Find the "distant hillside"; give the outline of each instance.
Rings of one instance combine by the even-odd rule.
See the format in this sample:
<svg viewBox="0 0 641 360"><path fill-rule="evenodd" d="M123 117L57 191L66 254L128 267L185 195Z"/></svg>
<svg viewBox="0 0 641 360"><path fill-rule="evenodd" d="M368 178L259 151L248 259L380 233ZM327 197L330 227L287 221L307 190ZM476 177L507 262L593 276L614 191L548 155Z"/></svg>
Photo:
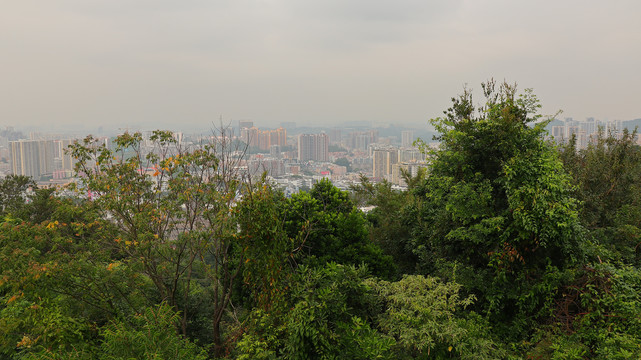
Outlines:
<svg viewBox="0 0 641 360"><path fill-rule="evenodd" d="M637 128L641 129L641 118L637 118L637 119L626 121L623 122L624 127L629 130L632 131L636 129Z"/></svg>

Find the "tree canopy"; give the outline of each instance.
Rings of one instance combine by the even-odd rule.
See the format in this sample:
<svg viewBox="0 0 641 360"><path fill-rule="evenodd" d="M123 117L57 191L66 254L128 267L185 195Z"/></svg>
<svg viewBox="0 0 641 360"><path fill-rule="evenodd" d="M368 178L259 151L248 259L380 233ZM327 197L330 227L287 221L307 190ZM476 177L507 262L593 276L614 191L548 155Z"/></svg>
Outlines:
<svg viewBox="0 0 641 360"><path fill-rule="evenodd" d="M408 190L395 190L388 182L372 183L365 177L347 193L325 179L288 198L265 177L252 179L244 170L244 150L223 131L211 137L211 142L182 147L170 131L155 131L148 140L138 133L120 135L109 148L90 136L69 149L77 161L78 184L71 190L43 189L27 177L10 176L0 181L0 355L8 359L481 359L551 358L556 359L624 359L641 358L641 272L639 268L641 216L638 182L641 160L635 132L602 133L586 149L577 149L574 141L560 146L547 142L538 102L530 90L519 93L515 85L488 82L482 86L484 103L477 106L467 88L433 124L439 130L440 148L428 151L429 169L405 178ZM356 207L365 204L375 207L366 215Z"/></svg>

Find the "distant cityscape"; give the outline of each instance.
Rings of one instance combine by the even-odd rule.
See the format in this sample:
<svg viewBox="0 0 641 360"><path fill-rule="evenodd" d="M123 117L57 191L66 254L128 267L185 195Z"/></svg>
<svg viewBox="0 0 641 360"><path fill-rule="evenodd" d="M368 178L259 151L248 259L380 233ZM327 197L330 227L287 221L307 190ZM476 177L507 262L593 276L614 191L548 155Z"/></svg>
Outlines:
<svg viewBox="0 0 641 360"><path fill-rule="evenodd" d="M616 120L612 121L603 121L590 117L583 121L578 121L571 118L566 118L562 121L556 120L548 125L549 135L557 142L566 142L575 137L577 149L585 149L589 143L594 142L600 131L605 135L610 134L616 137L622 135L624 130L633 131L641 124L641 119L629 121ZM639 139L637 136L637 143L639 143Z"/></svg>
<svg viewBox="0 0 641 360"><path fill-rule="evenodd" d="M402 174L403 170L415 177L421 168L428 168L426 154L414 145L416 139L420 137L430 146L438 146L432 139L432 133L422 130L403 128L369 128L362 126L320 129L298 128L294 122L283 123L276 129L265 128L251 121L236 121L225 134L229 139L245 147L243 166L250 175L258 176L264 172L288 194L311 188L314 183L324 178L331 179L337 187L346 189L363 175L375 182L385 180L400 188L406 185ZM10 174L25 175L33 178L42 186L56 186L75 182L74 159L64 150L79 137L58 134L32 133L26 135L10 127L0 129L0 178ZM565 142L575 136L578 149L584 148L596 138L599 130L617 135L625 129L633 130L641 120L625 121L602 121L591 118L581 121L568 118L550 122L547 128L550 139L557 142ZM174 137L181 147L194 147L208 141L208 135L190 135L174 131ZM154 151L149 136L152 131L141 131L147 151ZM95 136L103 145L112 146L114 136ZM119 133L135 131L127 129L119 129Z"/></svg>

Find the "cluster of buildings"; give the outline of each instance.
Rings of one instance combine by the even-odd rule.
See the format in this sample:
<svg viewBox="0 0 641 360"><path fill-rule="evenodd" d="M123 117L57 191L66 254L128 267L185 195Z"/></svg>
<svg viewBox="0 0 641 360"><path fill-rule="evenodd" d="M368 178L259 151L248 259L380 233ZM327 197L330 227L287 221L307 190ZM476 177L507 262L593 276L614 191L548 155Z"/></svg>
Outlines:
<svg viewBox="0 0 641 360"><path fill-rule="evenodd" d="M424 154L412 145L415 139L413 131L403 131L400 137L381 137L376 129L331 129L327 131L310 133L297 130L293 124L287 124L294 134L289 136L285 126L274 129L260 129L250 121L241 121L235 130L224 135L227 141L246 146L243 159L237 164L250 174L259 175L265 172L279 184L292 192L311 187L314 182L322 178L329 178L340 187L359 181L361 173L376 181L384 180L403 186L403 171L415 175L421 167L427 166ZM0 177L10 174L26 175L32 177L41 184L56 184L73 181L74 173L74 158L64 150L75 140L46 135L30 134L29 138L17 133L10 136L0 130ZM176 132L174 136L180 146L197 146L208 140L201 136L190 137ZM151 132L143 132L142 150L148 152L154 151ZM99 140L108 147L112 139L105 137Z"/></svg>
<svg viewBox="0 0 641 360"><path fill-rule="evenodd" d="M336 184L359 181L360 175L364 174L374 181L386 180L400 186L404 185L403 171L415 176L421 168L427 167L426 155L413 146L415 138L413 130L401 131L400 144L397 137L380 137L378 130L354 130L333 128L323 132L311 133L301 132L287 138L284 144L279 134L287 134L285 129L281 128L274 130L260 130L251 122L240 121L239 126L239 139L251 147L258 148L264 152L248 155L247 162L249 173L257 173L265 171L280 184L289 188L307 187L309 181L313 182L321 178L329 178ZM268 135L279 143L267 142ZM263 136L265 140L254 140Z"/></svg>
<svg viewBox="0 0 641 360"><path fill-rule="evenodd" d="M253 126L253 123L249 122L242 122L244 126L240 130L240 139L251 147L257 148L261 150L270 150L272 146L285 146L287 141L287 131L282 127L275 130L261 130ZM250 124L250 128L246 126Z"/></svg>
<svg viewBox="0 0 641 360"><path fill-rule="evenodd" d="M372 173L372 177L377 180L387 180L393 184L404 185L404 179L401 172L405 171L412 176L416 176L421 168L427 167L425 154L415 148L407 147L396 148L394 147L374 147L372 150L372 158L373 164Z"/></svg>
<svg viewBox="0 0 641 360"><path fill-rule="evenodd" d="M386 181L399 186L405 186L404 174L415 176L421 168L427 168L426 155L413 145L416 138L413 130L405 130L394 136L379 136L379 130L358 128L336 128L315 132L300 131L293 123L283 123L278 129L263 129L256 127L252 121L240 121L235 129L222 135L228 141L246 149L239 156L238 166L251 175L260 175L265 172L288 193L311 187L313 183L323 178L329 178L339 187L347 188L351 183L358 182L362 173L373 181ZM74 180L74 158L64 150L75 141L67 137L32 133L27 137L11 128L0 129L0 178L9 174L30 176L42 184L60 184ZM621 134L626 124L621 121L600 121L590 117L584 121L577 121L567 117L561 124L550 127L550 134L555 141L563 142L575 137L578 148L585 148L602 131L616 136ZM177 131L174 136L179 146L195 146L211 140L200 136L191 137ZM152 132L143 132L143 151L154 151ZM112 139L108 137L104 137L99 140L108 147Z"/></svg>
<svg viewBox="0 0 641 360"><path fill-rule="evenodd" d="M619 120L609 121L602 121L591 117L583 121L578 121L571 118L565 118L562 125L556 125L551 127L550 134L555 141L560 142L566 142L575 137L577 148L582 149L586 148L589 143L594 141L598 135L598 131L602 131L606 134L611 134L614 136L620 136L625 127L624 121Z"/></svg>
<svg viewBox="0 0 641 360"><path fill-rule="evenodd" d="M30 139L15 139L20 136L11 137L7 136L0 136L0 158L2 161L0 164L0 175L14 174L28 176L37 181L49 181L58 180L72 177L74 169L74 161L71 155L64 151L74 141L70 139L48 139L37 134L31 134Z"/></svg>

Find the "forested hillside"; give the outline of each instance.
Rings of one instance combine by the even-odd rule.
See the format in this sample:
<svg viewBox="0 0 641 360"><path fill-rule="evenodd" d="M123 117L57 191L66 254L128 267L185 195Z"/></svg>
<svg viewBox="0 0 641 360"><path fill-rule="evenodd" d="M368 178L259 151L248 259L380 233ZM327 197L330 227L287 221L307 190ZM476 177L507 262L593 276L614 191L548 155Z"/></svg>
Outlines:
<svg viewBox="0 0 641 360"><path fill-rule="evenodd" d="M371 183L366 177L348 193L323 180L308 191L287 198L266 181L247 178L242 170L242 153L223 137L212 137L212 142L192 149L181 148L168 131L154 132L154 152L143 152L141 134L124 134L110 150L89 137L71 148L81 180L73 190L39 189L28 177L10 176L0 182L0 358L13 359L530 359L641 359L641 149L635 142L636 133L602 134L585 149L577 150L574 140L559 147L544 140L546 122L538 114L540 105L530 90L519 94L515 86L490 82L483 85L484 103L478 106L468 91L452 99L452 106L431 123L438 130L439 150L422 147L430 156L430 169L415 176L405 174L408 191L394 191L389 183ZM366 215L357 208L362 205L376 206Z"/></svg>

